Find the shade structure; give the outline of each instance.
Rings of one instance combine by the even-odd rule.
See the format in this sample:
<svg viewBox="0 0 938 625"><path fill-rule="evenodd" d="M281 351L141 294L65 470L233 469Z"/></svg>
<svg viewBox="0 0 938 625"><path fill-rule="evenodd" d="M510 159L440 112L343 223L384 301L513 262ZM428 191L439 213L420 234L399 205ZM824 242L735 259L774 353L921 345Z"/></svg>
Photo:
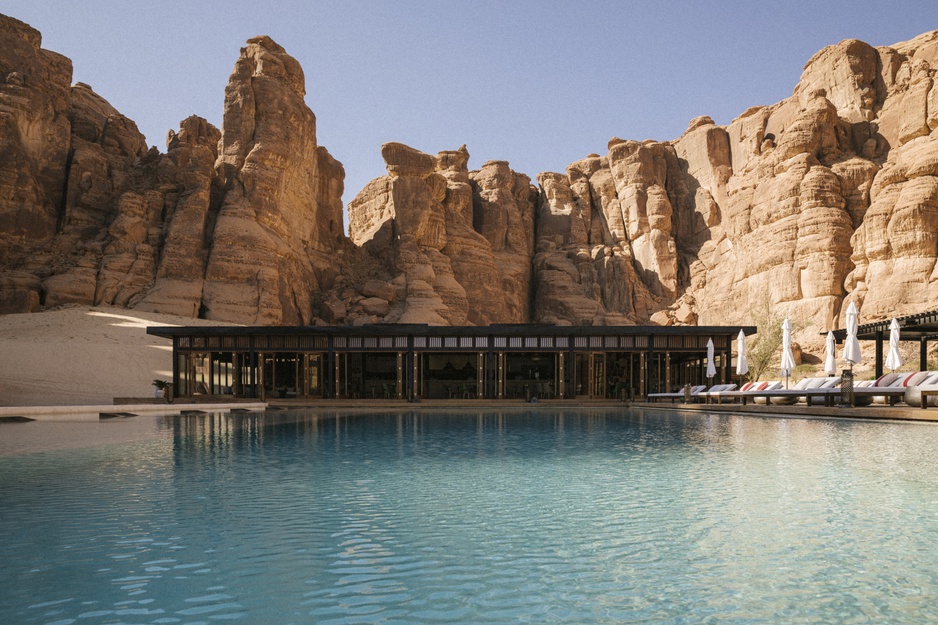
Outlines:
<svg viewBox="0 0 938 625"><path fill-rule="evenodd" d="M890 325L889 346L889 350L885 362L885 366L894 372L902 366L903 361L899 353L900 327L897 319L893 318Z"/></svg>
<svg viewBox="0 0 938 625"><path fill-rule="evenodd" d="M745 335L741 329L737 337L737 349L738 353L736 369L736 374L741 377L749 372L748 359L747 361L746 350Z"/></svg>
<svg viewBox="0 0 938 625"><path fill-rule="evenodd" d="M857 337L858 321L859 312L854 302L851 302L846 313L846 336L842 356L844 360L851 366L862 362L862 351Z"/></svg>
<svg viewBox="0 0 938 625"><path fill-rule="evenodd" d="M792 349L791 328L791 324L788 318L785 318L782 327L782 342L781 373L786 379L786 388L788 379L795 366Z"/></svg>
<svg viewBox="0 0 938 625"><path fill-rule="evenodd" d="M833 331L829 331L827 335L826 344L825 373L830 376L835 375L837 370L836 357L836 340Z"/></svg>
<svg viewBox="0 0 938 625"><path fill-rule="evenodd" d="M708 361L706 375L707 379L712 378L716 375L716 370L714 362L714 346L712 338L709 338L707 345L707 359Z"/></svg>

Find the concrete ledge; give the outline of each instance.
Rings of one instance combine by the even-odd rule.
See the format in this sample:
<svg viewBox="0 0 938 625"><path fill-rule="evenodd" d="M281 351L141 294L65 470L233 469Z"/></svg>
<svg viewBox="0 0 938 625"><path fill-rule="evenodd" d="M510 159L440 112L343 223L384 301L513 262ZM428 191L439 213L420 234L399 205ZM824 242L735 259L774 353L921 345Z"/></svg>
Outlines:
<svg viewBox="0 0 938 625"><path fill-rule="evenodd" d="M850 407L844 406L830 406L797 404L791 405L718 404L652 403L632 403L630 407L650 410L696 412L724 413L775 418L835 418L856 420L895 421L913 421L938 422L938 410L929 411L902 405L891 406L885 405L877 405Z"/></svg>
<svg viewBox="0 0 938 625"><path fill-rule="evenodd" d="M0 407L0 417L22 417L32 420L52 421L99 420L102 414L124 416L135 415L177 415L184 411L225 412L235 410L263 411L268 407L265 402L239 403L157 404L143 404L56 406L36 406Z"/></svg>

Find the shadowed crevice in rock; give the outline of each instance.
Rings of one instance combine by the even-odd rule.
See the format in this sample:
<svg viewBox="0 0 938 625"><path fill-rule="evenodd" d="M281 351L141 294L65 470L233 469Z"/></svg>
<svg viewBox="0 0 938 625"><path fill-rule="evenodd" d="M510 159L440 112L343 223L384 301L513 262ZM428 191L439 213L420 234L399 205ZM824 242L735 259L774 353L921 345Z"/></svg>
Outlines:
<svg viewBox="0 0 938 625"><path fill-rule="evenodd" d="M342 233L344 169L316 139L316 118L305 102L305 78L300 64L268 36L253 37L240 52L226 88L222 129L192 115L168 134L165 154L147 146L135 125L86 84L72 84L71 61L41 47L41 34L14 18L0 16L0 313L28 312L66 304L104 304L249 324L352 324L399 322L466 324L539 322L562 324L701 324L749 322L750 311L768 301L779 314L804 320L806 333L838 326L845 301L856 300L869 320L938 307L938 30L886 48L849 40L827 47L809 59L791 97L770 106L754 106L724 127L701 115L674 141L611 139L605 151L572 162L563 173L540 172L536 184L503 161L489 161L470 171L467 146L433 155L393 141L380 147L388 172L369 183L348 203L349 235Z"/></svg>

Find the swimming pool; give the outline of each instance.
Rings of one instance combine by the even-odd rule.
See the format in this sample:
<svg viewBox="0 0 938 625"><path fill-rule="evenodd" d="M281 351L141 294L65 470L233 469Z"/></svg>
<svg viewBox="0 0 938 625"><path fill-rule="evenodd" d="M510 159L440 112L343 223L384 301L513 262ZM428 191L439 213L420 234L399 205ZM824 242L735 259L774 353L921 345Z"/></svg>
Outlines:
<svg viewBox="0 0 938 625"><path fill-rule="evenodd" d="M368 413L285 412L262 415L207 415L159 419L142 440L0 458L0 623L210 623L231 620L253 623L489 623L525 622L918 623L938 621L938 478L932 464L938 429L931 425L797 420L603 409L536 409ZM5 424L0 436L17 436L17 428L40 424Z"/></svg>

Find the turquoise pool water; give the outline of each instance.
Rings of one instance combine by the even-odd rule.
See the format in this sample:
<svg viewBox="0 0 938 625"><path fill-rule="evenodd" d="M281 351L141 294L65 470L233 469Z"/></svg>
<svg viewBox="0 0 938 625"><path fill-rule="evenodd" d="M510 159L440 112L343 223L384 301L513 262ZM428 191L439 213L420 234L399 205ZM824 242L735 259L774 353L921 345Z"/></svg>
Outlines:
<svg viewBox="0 0 938 625"><path fill-rule="evenodd" d="M928 425L763 419L750 417L539 408L438 413L212 415L159 419L140 441L0 457L0 623L311 623L921 623L938 621L938 479L934 466L938 427ZM8 440L42 424L3 424L0 435Z"/></svg>

